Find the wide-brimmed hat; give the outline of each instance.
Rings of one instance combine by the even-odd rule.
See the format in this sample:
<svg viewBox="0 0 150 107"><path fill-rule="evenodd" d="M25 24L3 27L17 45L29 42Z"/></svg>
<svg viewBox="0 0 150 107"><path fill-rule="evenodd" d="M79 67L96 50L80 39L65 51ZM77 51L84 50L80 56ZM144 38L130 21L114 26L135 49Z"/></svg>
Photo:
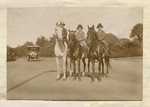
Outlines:
<svg viewBox="0 0 150 107"><path fill-rule="evenodd" d="M65 23L64 22L60 22L60 25L64 25L65 27Z"/></svg>
<svg viewBox="0 0 150 107"><path fill-rule="evenodd" d="M103 28L103 26L100 22L97 26L98 29L100 27Z"/></svg>
<svg viewBox="0 0 150 107"><path fill-rule="evenodd" d="M82 25L80 23L77 27L77 30L79 28L83 29Z"/></svg>

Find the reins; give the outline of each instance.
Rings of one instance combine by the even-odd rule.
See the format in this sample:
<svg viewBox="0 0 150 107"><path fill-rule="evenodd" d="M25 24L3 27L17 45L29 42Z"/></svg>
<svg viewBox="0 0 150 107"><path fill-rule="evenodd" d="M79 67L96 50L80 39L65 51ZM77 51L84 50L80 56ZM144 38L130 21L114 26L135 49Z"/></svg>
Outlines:
<svg viewBox="0 0 150 107"><path fill-rule="evenodd" d="M89 48L90 50L88 51L93 53L97 51L96 50L100 51L99 50L103 52L103 49L102 44L100 44L97 38L97 36L95 30L92 31L94 32L89 32L93 34L89 35L88 35L87 39L90 39L91 43L89 44ZM97 62L101 59L99 59L97 58L98 59L94 61ZM94 47L97 46L96 48ZM99 53L99 52L98 51L98 53Z"/></svg>
<svg viewBox="0 0 150 107"><path fill-rule="evenodd" d="M71 48L70 49L71 52L70 52L72 56L73 54L77 55L76 52L80 49L79 42L76 40L75 35L72 35L72 39L71 37L72 40L70 44Z"/></svg>

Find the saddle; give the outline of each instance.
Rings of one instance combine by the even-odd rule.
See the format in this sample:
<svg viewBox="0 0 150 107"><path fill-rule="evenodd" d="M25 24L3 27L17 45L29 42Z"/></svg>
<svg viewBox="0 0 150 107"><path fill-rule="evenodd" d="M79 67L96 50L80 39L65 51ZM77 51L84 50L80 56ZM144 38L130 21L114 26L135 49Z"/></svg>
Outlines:
<svg viewBox="0 0 150 107"><path fill-rule="evenodd" d="M98 45L94 45L96 46L92 48L93 52L93 55L98 58L99 56L100 47L103 51L105 48L102 43L101 43L97 41L98 42L94 43Z"/></svg>

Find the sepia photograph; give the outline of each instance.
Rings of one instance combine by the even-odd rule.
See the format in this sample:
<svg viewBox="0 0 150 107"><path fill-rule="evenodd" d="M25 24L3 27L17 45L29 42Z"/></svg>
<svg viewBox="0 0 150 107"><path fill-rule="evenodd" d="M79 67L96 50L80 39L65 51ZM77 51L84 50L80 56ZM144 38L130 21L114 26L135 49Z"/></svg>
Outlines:
<svg viewBox="0 0 150 107"><path fill-rule="evenodd" d="M21 8L8 8L7 11L7 100L42 100L65 101L141 101L143 98L143 45L143 7L27 7Z"/></svg>

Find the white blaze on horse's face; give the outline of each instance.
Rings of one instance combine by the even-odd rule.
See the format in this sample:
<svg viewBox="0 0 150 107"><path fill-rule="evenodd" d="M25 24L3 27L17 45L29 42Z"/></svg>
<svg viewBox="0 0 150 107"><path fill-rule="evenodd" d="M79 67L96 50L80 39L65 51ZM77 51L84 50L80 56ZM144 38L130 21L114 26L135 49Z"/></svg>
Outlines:
<svg viewBox="0 0 150 107"><path fill-rule="evenodd" d="M56 36L57 34L58 39L62 39L62 27L58 26L56 26L55 30Z"/></svg>

